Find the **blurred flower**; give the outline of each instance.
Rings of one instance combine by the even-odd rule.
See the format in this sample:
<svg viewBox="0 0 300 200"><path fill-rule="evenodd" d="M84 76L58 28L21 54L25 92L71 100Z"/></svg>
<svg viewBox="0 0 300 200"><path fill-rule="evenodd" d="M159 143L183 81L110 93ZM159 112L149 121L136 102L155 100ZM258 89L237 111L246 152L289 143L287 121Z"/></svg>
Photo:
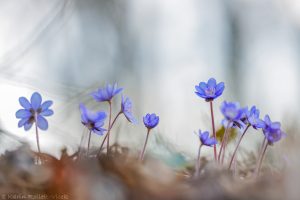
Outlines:
<svg viewBox="0 0 300 200"><path fill-rule="evenodd" d="M220 109L225 118L225 119L222 120L222 123L224 127L232 127L238 126L238 127L243 129L245 126L244 122L241 119L247 109L248 108L241 108L239 103L237 102L230 102L224 101L221 105ZM231 124L228 124L229 123Z"/></svg>
<svg viewBox="0 0 300 200"><path fill-rule="evenodd" d="M102 128L104 124L104 122L106 118L106 113L101 111L97 112L93 112L89 110L82 104L80 104L81 118L82 124L86 126L89 130L99 135L103 135L104 131L106 131L106 129Z"/></svg>
<svg viewBox="0 0 300 200"><path fill-rule="evenodd" d="M91 94L93 98L97 101L102 102L107 101L111 101L112 98L123 90L123 88L118 88L116 82L114 85L110 85L110 84L107 85L103 88L99 88L98 91L94 92Z"/></svg>
<svg viewBox="0 0 300 200"><path fill-rule="evenodd" d="M19 100L20 105L25 109L21 109L16 112L16 118L20 119L21 120L17 123L19 128L23 126L24 126L24 130L27 131L32 127L33 123L37 123L38 128L42 130L47 130L48 128L48 123L46 119L44 117L53 115L53 110L49 109L49 107L54 103L51 101L45 101L43 104L41 95L37 92L34 92L31 97L30 102L24 97L20 97Z"/></svg>
<svg viewBox="0 0 300 200"><path fill-rule="evenodd" d="M159 122L159 116L157 116L157 115L153 113L154 114L148 114L145 116L143 118L144 125L149 129L151 129L157 126Z"/></svg>
<svg viewBox="0 0 300 200"><path fill-rule="evenodd" d="M211 101L218 97L223 93L225 86L224 87L224 82L221 82L217 84L215 79L214 78L210 78L207 83L204 82L200 82L198 86L197 85L195 86L196 92L195 92L199 97L203 98L207 101Z"/></svg>
<svg viewBox="0 0 300 200"><path fill-rule="evenodd" d="M257 106L252 106L250 110L247 109L245 112L246 118L242 119L242 121L243 121L247 124L251 125L254 129L263 128L265 127L265 125L264 121L259 118L260 112L256 107Z"/></svg>
<svg viewBox="0 0 300 200"><path fill-rule="evenodd" d="M267 139L269 144L273 144L275 142L279 141L281 138L286 136L286 135L281 129L281 124L278 122L273 122L271 121L269 116L267 114L264 119L265 125L265 127L263 129L264 134L266 138Z"/></svg>
<svg viewBox="0 0 300 200"><path fill-rule="evenodd" d="M124 114L128 121L135 124L136 122L137 124L137 121L133 115L132 112L132 104L131 100L127 97L125 99L122 95L121 110L121 112Z"/></svg>
<svg viewBox="0 0 300 200"><path fill-rule="evenodd" d="M207 131L201 132L201 130L199 130L198 133L199 138L203 146L204 145L208 146L212 146L216 144L217 144L217 140L213 137L210 137L209 139L209 132Z"/></svg>

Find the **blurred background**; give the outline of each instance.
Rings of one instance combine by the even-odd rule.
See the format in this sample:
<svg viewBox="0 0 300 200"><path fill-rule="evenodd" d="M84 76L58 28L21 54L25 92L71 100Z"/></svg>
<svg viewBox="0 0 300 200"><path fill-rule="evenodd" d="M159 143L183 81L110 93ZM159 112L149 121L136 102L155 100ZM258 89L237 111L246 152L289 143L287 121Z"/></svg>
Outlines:
<svg viewBox="0 0 300 200"><path fill-rule="evenodd" d="M91 109L108 111L108 104L97 104L88 94L107 83L117 82L124 90L123 94L130 97L134 104L134 112L139 121L138 125L129 124L124 117L120 118L112 133L120 144L140 149L147 134L141 119L144 114L155 112L160 116L160 124L152 133L149 150L155 152L155 141L158 137L169 145L188 155L197 154L198 140L194 133L199 129L211 131L209 104L194 94L194 85L213 77L225 83L224 95L214 102L217 127L220 127L221 116L219 106L223 100L238 101L244 106L256 105L261 111L262 116L269 113L272 120L282 122L283 127L297 126L300 100L298 87L300 72L300 3L296 0L153 0L51 0L0 0L0 130L0 152L14 148L22 142L28 142L36 149L34 129L27 132L18 128L15 113L20 107L18 100L19 96L30 97L34 91L40 92L45 100L53 99L55 115L49 118L49 131L40 133L41 150L58 156L61 147L66 146L70 152L76 150L85 131L80 122L79 103L83 102ZM254 148L262 139L262 134L254 132L244 144L249 149ZM114 115L120 110L120 95L114 101ZM102 141L101 136L93 135L93 145L99 146Z"/></svg>

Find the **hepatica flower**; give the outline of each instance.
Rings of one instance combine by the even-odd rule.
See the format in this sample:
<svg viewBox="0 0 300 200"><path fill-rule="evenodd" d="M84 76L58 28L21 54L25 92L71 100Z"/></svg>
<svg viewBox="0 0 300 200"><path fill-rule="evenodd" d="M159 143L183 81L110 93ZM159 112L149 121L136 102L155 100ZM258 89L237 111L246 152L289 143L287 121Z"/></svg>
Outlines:
<svg viewBox="0 0 300 200"><path fill-rule="evenodd" d="M43 104L41 95L37 92L36 92L31 95L30 103L25 97L21 97L19 98L19 102L23 109L18 110L16 113L16 117L20 120L18 124L18 127L24 127L24 130L27 131L31 128L34 123L36 123L37 127L41 129L42 130L47 130L48 128L48 123L45 117L53 115L53 110L49 109L49 107L54 103L51 101L45 101Z"/></svg>
<svg viewBox="0 0 300 200"><path fill-rule="evenodd" d="M82 104L80 104L81 118L82 124L86 126L89 130L99 135L103 135L103 133L107 130L103 128L106 117L106 113L101 111L97 112L93 112L89 110Z"/></svg>
<svg viewBox="0 0 300 200"><path fill-rule="evenodd" d="M246 118L242 117L242 121L246 124L251 125L254 129L263 128L265 127L265 125L264 121L259 118L260 114L260 111L254 106L253 105L249 111L248 108L245 112L245 117Z"/></svg>
<svg viewBox="0 0 300 200"><path fill-rule="evenodd" d="M202 145L209 146L211 147L212 146L216 144L217 144L217 140L213 137L209 137L209 132L207 131L201 132L201 130L199 130L198 135Z"/></svg>
<svg viewBox="0 0 300 200"><path fill-rule="evenodd" d="M272 144L280 140L281 138L286 136L286 135L281 129L281 124L278 122L273 122L271 121L269 116L267 114L264 119L265 125L265 127L263 129L264 134L266 138L267 139L269 144Z"/></svg>
<svg viewBox="0 0 300 200"><path fill-rule="evenodd" d="M116 83L113 85L107 84L104 88L100 88L95 92L94 92L91 94L94 99L99 102L109 101L110 102L112 98L123 90L123 88L118 88Z"/></svg>
<svg viewBox="0 0 300 200"><path fill-rule="evenodd" d="M154 114L148 114L145 116L143 118L144 125L149 129L151 129L157 126L159 122L159 116L157 116L157 115L153 113Z"/></svg>
<svg viewBox="0 0 300 200"><path fill-rule="evenodd" d="M132 104L131 100L127 97L125 99L122 95L121 110L121 112L124 114L128 121L135 124L136 122L137 124L137 121L133 115L132 112Z"/></svg>
<svg viewBox="0 0 300 200"><path fill-rule="evenodd" d="M246 109L247 108L241 108L239 103L237 102L230 102L224 101L221 105L220 109L225 118L222 122L225 127L230 126L228 127L235 126L241 126L244 124L241 120L241 118L243 115ZM229 123L231 124L228 124Z"/></svg>
<svg viewBox="0 0 300 200"><path fill-rule="evenodd" d="M203 82L200 82L198 86L197 84L195 87L196 91L195 92L199 97L203 98L207 101L211 101L218 97L223 93L225 86L223 82L221 82L217 84L215 79L214 78L210 78L207 83Z"/></svg>

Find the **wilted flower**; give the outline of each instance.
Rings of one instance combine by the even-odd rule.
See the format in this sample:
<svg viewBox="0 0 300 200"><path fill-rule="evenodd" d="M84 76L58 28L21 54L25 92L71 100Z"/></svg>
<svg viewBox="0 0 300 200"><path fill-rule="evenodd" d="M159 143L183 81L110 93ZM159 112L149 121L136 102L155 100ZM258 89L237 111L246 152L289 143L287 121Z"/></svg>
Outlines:
<svg viewBox="0 0 300 200"><path fill-rule="evenodd" d="M111 84L106 85L104 88L100 88L95 92L94 92L91 94L93 98L97 101L102 102L107 101L111 101L112 98L123 90L123 88L118 88L116 83L113 85L109 85Z"/></svg>
<svg viewBox="0 0 300 200"><path fill-rule="evenodd" d="M143 118L144 125L149 129L151 129L155 127L156 127L159 122L159 116L157 116L157 115L153 113L154 114L148 114L145 116Z"/></svg>
<svg viewBox="0 0 300 200"><path fill-rule="evenodd" d="M207 83L204 82L200 82L198 86L196 84L195 89L196 89L195 93L200 97L203 98L207 101L211 101L216 98L220 96L223 92L225 87L224 82L221 82L217 84L215 79L214 78L210 78Z"/></svg>
<svg viewBox="0 0 300 200"><path fill-rule="evenodd" d="M224 101L221 105L220 109L225 118L222 122L225 127L229 126L234 126L243 127L244 125L244 124L241 120L241 118L245 112L245 110L248 108L241 108L239 103L237 102L230 102ZM229 123L231 124L228 124Z"/></svg>
<svg viewBox="0 0 300 200"><path fill-rule="evenodd" d="M271 121L269 116L267 114L264 119L265 123L265 127L263 129L264 134L266 138L267 139L269 144L273 144L273 143L278 141L283 137L286 135L281 129L281 124L278 122L273 122Z"/></svg>
<svg viewBox="0 0 300 200"><path fill-rule="evenodd" d="M89 130L99 135L103 135L104 131L106 131L106 129L102 128L104 124L104 122L106 118L106 113L101 111L97 112L93 112L89 110L82 104L80 104L81 118L82 124L86 126Z"/></svg>
<svg viewBox="0 0 300 200"><path fill-rule="evenodd" d="M209 137L209 132L207 131L201 132L201 130L199 130L198 133L198 135L202 145L208 146L212 146L216 144L217 144L217 140L213 137Z"/></svg>
<svg viewBox="0 0 300 200"><path fill-rule="evenodd" d="M36 123L38 128L42 130L47 130L48 128L48 123L46 119L44 117L53 115L53 110L49 109L49 107L54 103L51 101L45 101L43 104L41 95L37 92L34 92L31 97L30 102L24 97L20 97L19 100L20 105L25 109L21 109L16 112L16 117L21 120L18 123L18 127L20 127L24 126L25 131L27 131L32 127L33 123Z"/></svg>
<svg viewBox="0 0 300 200"><path fill-rule="evenodd" d="M133 115L132 112L132 104L131 100L127 97L125 99L122 95L121 110L121 111L125 116L129 122L133 123L137 123L137 121Z"/></svg>

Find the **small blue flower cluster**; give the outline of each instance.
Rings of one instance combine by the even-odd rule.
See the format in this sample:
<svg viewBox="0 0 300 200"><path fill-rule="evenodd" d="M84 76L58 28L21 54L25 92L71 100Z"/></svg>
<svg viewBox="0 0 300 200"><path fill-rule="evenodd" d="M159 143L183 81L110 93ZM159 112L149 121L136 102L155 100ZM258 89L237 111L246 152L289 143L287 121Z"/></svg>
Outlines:
<svg viewBox="0 0 300 200"><path fill-rule="evenodd" d="M109 146L109 135L112 128L115 122L122 113L128 121L134 124L137 124L137 121L132 112L132 101L127 97L122 96L120 112L116 116L113 121L111 120L112 114L112 100L115 96L123 91L123 88L118 88L117 84L112 85L108 84L104 87L99 89L91 94L95 101L100 102L109 102L109 121L107 127L108 128L104 128L105 122L107 115L105 111L99 111L95 112L88 109L86 107L83 103L80 103L79 107L81 114L81 121L84 126L89 130L88 150L89 150L91 135L92 132L98 135L102 136L106 131L106 135L100 148L100 152L101 150L106 139L107 139L107 149ZM20 97L19 101L23 109L18 110L16 113L16 117L20 120L18 124L19 127L24 127L25 131L31 130L30 129L34 123L36 126L37 143L38 149L40 149L39 145L38 136L38 128L42 130L48 130L48 123L45 117L53 115L53 110L49 109L53 102L51 101L46 101L42 104L42 96L36 92L32 94L30 102L24 97ZM148 130L148 132L159 124L159 117L154 114L147 114L143 117L144 125Z"/></svg>
<svg viewBox="0 0 300 200"><path fill-rule="evenodd" d="M214 147L214 156L215 160L222 164L225 156L225 152L230 132L229 129L234 128L240 129L242 133L230 161L229 169L234 159L240 143L248 128L252 127L257 130L261 129L264 135L264 142L260 157L260 163L268 145L272 145L280 140L286 134L282 131L280 122L272 122L267 114L264 120L260 119L260 111L253 105L249 110L248 107L241 107L239 103L225 101L221 103L220 110L224 117L221 124L226 128L217 155L217 143L213 107L213 101L220 96L221 96L225 88L224 82L217 83L214 78L210 78L207 83L201 82L195 86L196 94L210 104L211 117L212 121L212 136L209 136L209 132L199 130L198 135L200 142L198 157L198 162L200 161L200 150L202 146ZM119 88L116 83L112 85L108 84L104 87L90 94L96 102L107 102L109 106L109 112L99 111L95 112L87 109L85 105L81 103L79 107L81 114L81 122L89 131L89 137L87 150L89 150L91 135L92 132L101 136L106 134L100 147L99 152L101 151L105 141L107 141L107 154L109 151L109 138L111 130L117 119L122 113L130 123L136 124L137 121L132 112L132 101L127 97L122 96L120 110L112 120L112 99L117 95L123 91L123 88ZM16 112L16 116L19 120L18 126L23 127L27 132L35 123L37 140L37 145L39 150L38 129L44 130L48 130L48 123L45 117L53 115L53 110L49 109L53 103L52 101L46 101L42 103L42 98L40 94L36 92L32 94L30 101L23 97L19 97L19 103L23 108ZM143 122L147 130L147 135L143 149L140 155L140 159L143 160L148 138L150 131L158 125L159 121L159 117L154 114L146 114L143 118ZM108 123L104 123L108 115ZM103 127L107 124L107 128ZM197 163L197 167L201 166ZM198 174L200 170L196 170Z"/></svg>
<svg viewBox="0 0 300 200"><path fill-rule="evenodd" d="M246 107L241 107L238 102L229 102L225 101L221 103L220 110L224 117L222 124L225 128L225 132L223 136L218 156L216 152L216 137L214 119L213 109L212 105L213 100L222 95L224 90L225 86L223 82L217 84L216 80L214 78L210 78L207 83L201 82L195 86L196 91L195 92L198 96L204 99L208 102L210 102L211 110L212 123L213 135L209 138L207 131L203 132L199 131L198 135L200 139L201 143L199 150L199 152L202 145L209 146L214 146L215 160L222 164L224 159L226 146L227 146L228 138L230 133L227 129L233 128L237 128L241 130L242 134L239 139L239 140L232 157L230 161L229 170L235 157L237 150L242 139L249 127L252 127L257 130L261 128L264 135L264 148L262 148L260 158L262 159L264 153L267 145L271 145L279 141L282 137L286 135L282 130L279 122L272 122L267 114L264 119L265 120L260 119L260 111L255 107L257 106L252 106L250 110ZM199 164L195 165L199 167Z"/></svg>

